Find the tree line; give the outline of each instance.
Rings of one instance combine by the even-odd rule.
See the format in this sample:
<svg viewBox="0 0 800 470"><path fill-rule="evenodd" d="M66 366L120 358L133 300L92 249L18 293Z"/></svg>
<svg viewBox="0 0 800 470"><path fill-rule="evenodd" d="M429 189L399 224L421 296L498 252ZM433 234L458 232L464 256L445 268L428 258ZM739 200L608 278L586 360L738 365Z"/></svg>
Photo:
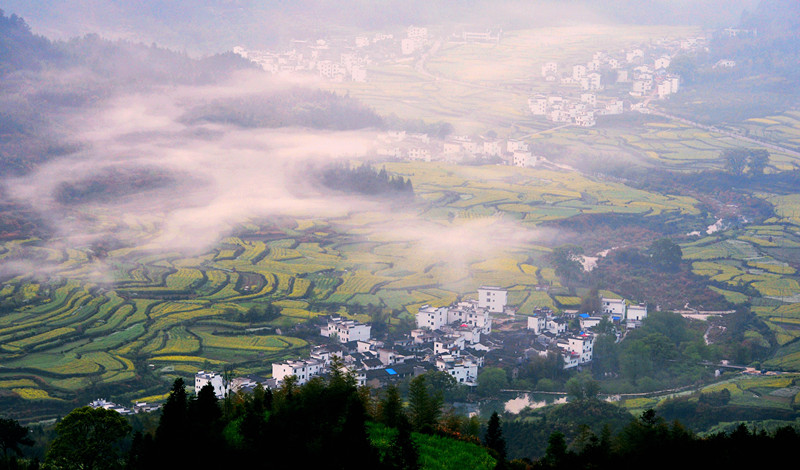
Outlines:
<svg viewBox="0 0 800 470"><path fill-rule="evenodd" d="M384 167L379 171L366 164L353 167L343 163L341 164L331 165L321 171L319 178L322 184L327 187L335 190L352 193L356 193L374 196L386 196L408 198L413 198L414 192L413 185L410 178L406 179L401 176L390 176Z"/></svg>

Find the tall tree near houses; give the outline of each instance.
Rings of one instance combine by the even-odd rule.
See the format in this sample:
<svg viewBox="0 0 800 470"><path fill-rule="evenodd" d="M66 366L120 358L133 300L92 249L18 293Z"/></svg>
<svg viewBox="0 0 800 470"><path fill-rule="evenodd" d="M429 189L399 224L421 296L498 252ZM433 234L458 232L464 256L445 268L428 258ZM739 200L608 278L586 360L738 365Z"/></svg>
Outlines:
<svg viewBox="0 0 800 470"><path fill-rule="evenodd" d="M379 421L387 426L395 428L399 428L402 422L407 421L403 409L402 401L397 386L391 385L384 390L383 398L379 401L379 409L378 413Z"/></svg>
<svg viewBox="0 0 800 470"><path fill-rule="evenodd" d="M427 386L425 374L413 378L409 387L409 404L411 423L416 432L431 433L436 425L441 414L441 408L443 401L442 393L431 394Z"/></svg>
<svg viewBox="0 0 800 470"><path fill-rule="evenodd" d="M506 459L506 442L503 436L500 420L498 413L495 411L491 416L488 423L486 434L484 438L484 443L492 452L497 460L497 466L494 468L505 468L504 464Z"/></svg>

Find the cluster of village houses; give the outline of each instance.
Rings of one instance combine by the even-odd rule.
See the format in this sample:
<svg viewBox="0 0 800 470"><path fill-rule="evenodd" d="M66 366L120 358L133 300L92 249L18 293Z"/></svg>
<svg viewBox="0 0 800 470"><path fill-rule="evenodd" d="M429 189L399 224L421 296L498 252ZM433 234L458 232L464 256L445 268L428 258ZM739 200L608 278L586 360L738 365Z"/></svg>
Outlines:
<svg viewBox="0 0 800 470"><path fill-rule="evenodd" d="M541 66L541 75L545 81L569 85L578 85L581 91L580 96L565 96L564 94L536 95L528 99L529 111L536 116L544 116L550 121L568 123L586 127L595 126L597 115L609 115L622 114L625 109L625 102L618 96L606 98L598 97L598 93L611 84L604 83L604 79L619 84L630 84L629 95L634 98L642 98L656 96L661 99L678 92L681 80L678 75L667 71L674 56L681 52L688 52L705 47L706 38L701 36L678 40L661 40L646 47L623 50L615 54L596 52L588 63L574 65L565 69L556 62L547 62ZM633 111L642 106L641 102L630 105Z"/></svg>
<svg viewBox="0 0 800 470"><path fill-rule="evenodd" d="M412 377L430 370L438 370L450 374L457 383L476 387L479 368L483 367L486 354L493 349L502 348L502 344L491 340L493 315L514 316L516 312L507 305L508 290L487 285L478 289L478 299L458 302L446 307L421 306L416 316L416 328L402 339L389 342L372 339L370 325L339 317L328 317L320 329L320 335L334 340L312 347L309 358L272 363L272 378L238 377L225 385L221 374L204 371L198 372L195 379L195 392L210 382L220 398L228 391L249 390L259 383L270 388L280 387L287 377L294 376L297 385L302 385L314 377L328 373L336 355L344 372L352 372L358 384L378 387L405 377ZM553 351L563 358L565 370L592 362L595 334L592 330L605 318L619 328L636 328L647 315L647 306L633 304L622 299L602 298L603 311L592 317L588 314L554 315L550 308L538 309L527 321L527 332L533 339L529 354L547 355ZM579 319L580 327L577 331L568 327L572 319Z"/></svg>
<svg viewBox="0 0 800 470"><path fill-rule="evenodd" d="M423 52L432 41L427 28L412 25L406 28L404 36L387 33L377 33L371 36L361 35L353 37L323 38L312 41L304 40L293 40L288 48L280 51L253 50L240 46L234 47L233 52L255 63L268 72L274 74L285 72L315 73L323 79L335 82L367 82L367 66L377 62L394 62L410 60L414 55ZM449 42L499 42L502 32L464 30L449 37Z"/></svg>
<svg viewBox="0 0 800 470"><path fill-rule="evenodd" d="M241 46L234 47L233 52L259 65L266 71L273 74L289 72L315 73L323 79L335 82L367 82L367 66L377 61L390 60L398 60L398 52L400 57L413 55L424 48L428 41L428 28L413 26L407 27L405 37L395 38L394 34L377 33L372 36L360 36L344 38L330 38L313 41L301 40L293 40L290 48L282 51L249 50Z"/></svg>
<svg viewBox="0 0 800 470"><path fill-rule="evenodd" d="M288 377L293 376L298 386L304 384L314 377L329 373L336 356L342 371L353 374L359 386L377 387L432 370L442 371L452 376L456 383L476 387L479 368L483 367L485 357L490 351L503 348L502 339L491 339L493 318L515 317L516 311L507 305L508 291L499 287L485 286L478 289L478 299L457 302L445 307L421 306L416 315L416 328L399 341L380 341L371 337L371 326L354 320L333 316L326 318L320 328L320 335L330 340L311 348L310 357L272 363L272 377L266 378L251 375L234 377L228 380L221 373L200 370L195 376L194 389L197 394L206 384L211 384L216 395L221 398L232 392L251 391L260 384L271 389L279 388ZM526 357L556 353L562 358L564 369L575 368L591 362L596 334L592 331L605 319L615 326L615 332L639 327L647 314L647 306L630 303L623 299L601 298L602 311L593 315L573 313L556 315L548 308L538 308L527 319L525 334L530 337L530 346L525 352ZM154 411L159 405L138 402L130 409L103 399L91 402L90 407L112 409L123 414ZM580 324L578 329L568 327L571 322L574 328L576 318Z"/></svg>
<svg viewBox="0 0 800 470"><path fill-rule="evenodd" d="M466 135L452 135L443 140L432 140L428 134L399 131L389 131L379 135L375 143L377 155L388 159L416 161L443 161L449 163L457 163L482 159L522 167L533 167L544 162L544 157L532 154L527 143L522 140L474 137Z"/></svg>

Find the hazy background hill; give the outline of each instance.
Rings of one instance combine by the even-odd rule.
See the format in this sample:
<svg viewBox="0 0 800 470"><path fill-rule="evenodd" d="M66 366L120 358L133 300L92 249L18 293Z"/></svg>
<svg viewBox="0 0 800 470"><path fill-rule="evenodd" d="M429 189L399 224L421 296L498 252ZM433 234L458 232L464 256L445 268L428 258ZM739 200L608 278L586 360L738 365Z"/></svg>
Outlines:
<svg viewBox="0 0 800 470"><path fill-rule="evenodd" d="M352 29L374 30L407 26L411 24L467 23L482 27L499 27L510 29L550 26L557 24L580 22L597 22L643 24L688 24L717 27L735 24L744 10L754 8L758 0L659 0L643 2L636 0L597 1L593 0L529 1L516 0L500 4L490 0L471 0L454 2L449 0L307 0L262 2L251 0L145 0L133 2L121 0L68 0L57 2L46 0L7 0L4 4L8 11L30 19L34 30L49 37L61 39L92 33L115 39L119 38L163 45L198 54L206 54L224 51L244 42L253 47L268 45L287 38L334 34Z"/></svg>

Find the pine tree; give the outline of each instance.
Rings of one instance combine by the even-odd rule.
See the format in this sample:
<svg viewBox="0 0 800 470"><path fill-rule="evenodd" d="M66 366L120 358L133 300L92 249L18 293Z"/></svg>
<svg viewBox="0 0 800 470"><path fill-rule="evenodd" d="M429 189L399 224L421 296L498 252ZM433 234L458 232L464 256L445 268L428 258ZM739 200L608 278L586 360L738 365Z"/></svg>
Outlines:
<svg viewBox="0 0 800 470"><path fill-rule="evenodd" d="M493 453L498 462L496 468L504 468L504 463L506 459L506 443L502 433L499 414L495 411L490 418L486 434L484 439L484 443Z"/></svg>

